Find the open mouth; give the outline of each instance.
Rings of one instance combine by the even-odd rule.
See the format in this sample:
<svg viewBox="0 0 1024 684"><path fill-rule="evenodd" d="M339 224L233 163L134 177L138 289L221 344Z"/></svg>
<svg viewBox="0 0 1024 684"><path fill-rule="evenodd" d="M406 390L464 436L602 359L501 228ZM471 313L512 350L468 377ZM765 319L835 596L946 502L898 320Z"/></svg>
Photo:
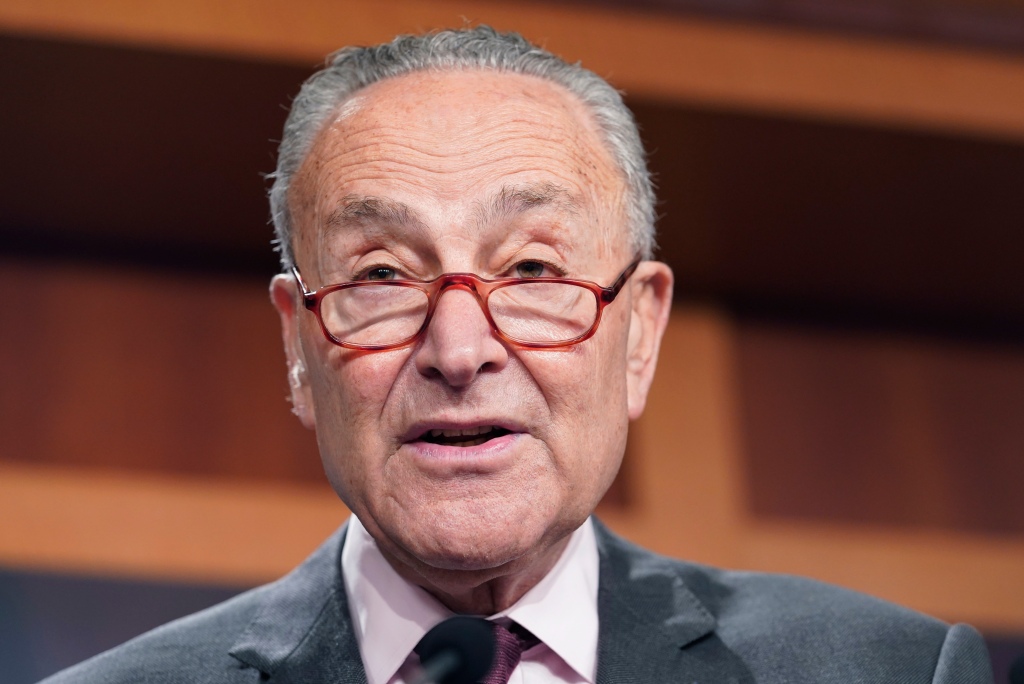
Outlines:
<svg viewBox="0 0 1024 684"><path fill-rule="evenodd" d="M469 447L476 446L510 433L510 430L495 426L481 426L470 428L450 430L436 429L429 430L419 438L423 441L435 444L462 447Z"/></svg>

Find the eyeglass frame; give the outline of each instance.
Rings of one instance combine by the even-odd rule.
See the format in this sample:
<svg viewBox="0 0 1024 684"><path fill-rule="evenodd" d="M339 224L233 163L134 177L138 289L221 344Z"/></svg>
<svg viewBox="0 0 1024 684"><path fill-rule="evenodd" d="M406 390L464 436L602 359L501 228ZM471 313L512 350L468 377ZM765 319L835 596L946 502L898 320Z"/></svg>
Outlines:
<svg viewBox="0 0 1024 684"><path fill-rule="evenodd" d="M332 343L344 348L371 352L392 350L411 345L421 339L429 326L441 294L454 286L469 291L476 297L492 331L500 340L516 348L555 350L568 348L589 339L596 333L604 308L612 303L642 261L639 255L624 269L611 285L604 287L590 281L560 277L508 278L487 279L472 273L452 273L442 274L429 281L401 280L377 281L351 281L323 286L312 292L305 283L297 267L293 265L290 269L299 286L305 308L314 314L325 337ZM491 315L488 302L490 294L495 290L522 283L553 283L579 286L593 293L598 304L594 322L586 332L568 340L549 343L520 341L507 335L498 328ZM381 284L418 289L427 295L428 307L421 327L408 338L397 343L382 345L365 345L341 341L328 330L320 310L322 301L327 295L340 290Z"/></svg>

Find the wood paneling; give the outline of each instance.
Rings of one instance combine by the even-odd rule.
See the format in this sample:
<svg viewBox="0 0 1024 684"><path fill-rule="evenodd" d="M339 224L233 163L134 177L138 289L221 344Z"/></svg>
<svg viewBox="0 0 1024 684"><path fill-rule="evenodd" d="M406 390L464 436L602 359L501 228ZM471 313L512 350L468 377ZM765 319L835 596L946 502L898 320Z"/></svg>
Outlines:
<svg viewBox="0 0 1024 684"><path fill-rule="evenodd" d="M132 473L126 458L120 473L109 469L110 457L93 453L71 458L58 451L32 461L0 459L0 519L14 522L0 527L0 564L150 577L177 577L243 583L271 579L287 569L345 514L327 485L279 478L256 480L224 462L225 478L201 478L172 463L138 461ZM637 541L673 554L724 564L735 556L735 532L741 507L733 414L728 325L711 310L690 310L674 317L647 413L631 431L624 489L598 509L605 519ZM251 431L252 438L274 442L275 416L263 413ZM122 425L106 428L130 430L131 435L110 438L136 440L139 454L148 455L145 434ZM280 458L280 450L254 451L252 468L271 468L256 460ZM76 409L87 416L106 408L80 405ZM240 545L258 542L259 550L239 551ZM155 454L165 447L156 442ZM46 429L31 422L26 427Z"/></svg>
<svg viewBox="0 0 1024 684"><path fill-rule="evenodd" d="M783 263L768 284L791 299L830 281L839 292L946 306L968 291L981 302L989 291L1003 293L999 311L1016 310L1019 291L1001 226L1017 226L1003 204L981 201L964 212L937 267L942 288L915 281L906 254L935 264L918 246L940 239L920 216L888 218L911 229L877 232L900 249L869 242L851 221L826 260L815 232L839 206L857 211L869 186L878 198L913 190L940 216L946 195L978 181L983 200L1018 174L978 167L974 154L994 140L1013 143L990 153L1015 169L1024 132L1024 62L1021 58L581 7L409 0L394 3L261 0L155 2L20 0L0 4L0 28L25 35L60 36L193 53L190 72L148 52L132 66L119 55L92 56L107 81L60 80L60 58L21 75L34 113L14 108L4 128L23 136L4 229L74 231L77 206L92 222L81 234L129 244L140 235L188 235L182 240L143 242L125 261L161 261L143 252L166 249L164 264L207 248L219 265L263 222L262 197L241 215L217 194L250 192L242 176L220 184L220 164L182 184L173 179L203 166L202 156L178 158L178 144L193 134L220 159L263 149L270 167L266 105L287 98L260 93L259 60L302 66L267 66L281 89L339 45L386 40L396 33L479 20L518 30L571 59L579 59L652 107L690 111L650 121L664 131L665 176L680 171L666 192L683 206L690 191L712 199L697 222L694 263L731 273L752 292L765 290L750 274L779 255L795 258L820 279L788 278ZM648 412L634 427L623 494L600 509L613 527L653 549L706 562L807 574L875 593L946 618L1024 630L1022 525L1011 485L1019 480L1020 365L1018 352L842 339L837 343L757 334L712 309L688 308L674 312ZM0 271L0 356L8 363L0 393L0 521L0 563L111 574L248 583L272 578L291 567L344 518L345 511L322 481L314 441L289 414L277 324L261 281L95 269L52 261L6 262ZM213 106L162 113L160 96L133 105L132 86L160 72L169 89ZM812 190L829 201L806 210L804 193L780 194L786 181L764 185L743 171L757 160L778 179L823 178ZM118 131L121 122L94 107L121 101L144 122L106 146L89 144L96 131ZM761 217L773 202L788 204L775 220L722 239L723 215L737 225ZM990 139L943 147L940 135L924 141L909 166L896 163L926 132ZM45 165L70 145L82 152L59 179ZM891 129L858 137L827 123L842 122ZM851 253L867 265L853 285L841 267ZM249 66L222 60L213 68L194 52L247 58ZM681 123L698 128L689 147L671 132ZM773 232L805 212L807 231ZM237 97L252 105L254 123L228 106ZM877 179L873 186L850 182L840 166ZM179 76L223 69L192 94L199 81ZM793 120L763 124L741 118L768 113ZM241 126L247 133L222 149L222 133ZM975 260L969 248L980 241L996 256ZM870 288L880 264L895 281ZM704 154L681 172L674 160ZM954 147L960 151L954 175L947 167ZM743 134L767 125L768 138ZM871 148L894 153L868 160ZM961 267L983 275L964 281ZM60 98L45 90L61 81ZM263 194L254 170L252 193Z"/></svg>
<svg viewBox="0 0 1024 684"><path fill-rule="evenodd" d="M243 586L264 582L285 574L310 553L347 518L348 512L326 484L244 483L167 476L104 472L94 468L27 466L0 462L0 516L6 523L0 527L0 563L7 566L77 572L97 575L179 580Z"/></svg>
<svg viewBox="0 0 1024 684"><path fill-rule="evenodd" d="M1024 196L1018 179L1024 178L1024 146L868 128L631 102L651 154L650 165L657 178L663 216L658 223L660 254L677 272L677 296L710 298L746 315L817 320L839 325L948 331L1024 339L1024 275L1018 255L1024 254Z"/></svg>
<svg viewBox="0 0 1024 684"><path fill-rule="evenodd" d="M8 370L0 387L0 462L96 468L180 476L197 475L230 480L259 480L320 485L325 482L313 433L305 430L290 413L278 322L262 281L103 269L78 264L0 261L0 294L8 303L0 313L0 358L8 360ZM632 487L627 463L605 497L605 507L622 507L632 500Z"/></svg>
<svg viewBox="0 0 1024 684"><path fill-rule="evenodd" d="M856 589L912 607L950 622L966 621L988 632L1024 633L1024 597L1020 579L1024 574L1024 540L961 534L948 531L897 530L887 527L769 521L752 523L746 530L740 543L743 552L739 566L775 572L804 575Z"/></svg>
<svg viewBox="0 0 1024 684"><path fill-rule="evenodd" d="M0 73L0 89L12 105L0 111L0 142L10 165L17 168L0 190L0 230L5 235L3 251L18 250L148 264L178 270L199 269L222 273L260 273L268 277L276 271L276 258L269 246L272 236L262 174L271 171L286 113L285 106L309 71L291 66L100 46L0 37L0 59L9 66Z"/></svg>
<svg viewBox="0 0 1024 684"><path fill-rule="evenodd" d="M315 440L290 413L277 315L261 282L212 277L198 278L51 264L4 262L0 268L0 291L6 304L0 313L0 356L5 362L4 380L0 385L0 461L40 464L87 465L143 471L259 479L320 482L323 477Z"/></svg>
<svg viewBox="0 0 1024 684"><path fill-rule="evenodd" d="M182 0L141 3L124 0L83 3L72 0L10 0L0 6L0 27L10 31L249 56L312 65L340 46L384 41L397 34L482 20L503 29L515 29L571 60L580 60L633 95L763 111L1024 139L1024 60L1011 56L867 40L604 9L534 3L440 0L401 0L384 4L371 0L305 0L299 3L283 0Z"/></svg>
<svg viewBox="0 0 1024 684"><path fill-rule="evenodd" d="M677 270L678 296L709 298L732 307L846 321L852 314L905 328L925 321L940 329L1011 329L1024 340L1024 274L1015 255L1024 252L1024 199L1017 179L1024 177L1024 145L745 114L631 99L660 185L660 254ZM267 277L276 270L261 173L269 171L285 113L282 107L309 71L303 68L207 56L0 37L0 90L15 106L0 109L0 143L9 167L20 169L0 186L0 254L54 256L172 270Z"/></svg>
<svg viewBox="0 0 1024 684"><path fill-rule="evenodd" d="M737 562L737 539L744 517L744 493L741 488L742 468L736 409L732 323L718 311L708 307L687 307L674 310L662 345L657 371L644 415L631 426L629 461L630 505L620 508L598 510L606 521L630 539L673 556L727 566Z"/></svg>
<svg viewBox="0 0 1024 684"><path fill-rule="evenodd" d="M831 523L780 521L752 514L747 505L749 483L744 476L736 388L736 341L734 325L713 311L690 309L675 312L665 342L661 366L645 416L634 426L636 450L630 453L632 490L630 504L598 510L607 523L630 538L666 554L722 565L801 574L859 589L950 620L970 620L980 627L1009 632L1024 631L1024 594L1019 589L1024 570L1024 541L978 534ZM336 526L345 513L326 486L219 482L190 478L102 473L92 469L0 463L0 519L15 523L0 526L0 564L124 576L171 578L244 584L270 579L286 571Z"/></svg>
<svg viewBox="0 0 1024 684"><path fill-rule="evenodd" d="M1024 535L1024 509L1020 505L1024 463L1024 348L821 331L754 324L739 326L737 339L745 466L751 510L757 517L782 518Z"/></svg>

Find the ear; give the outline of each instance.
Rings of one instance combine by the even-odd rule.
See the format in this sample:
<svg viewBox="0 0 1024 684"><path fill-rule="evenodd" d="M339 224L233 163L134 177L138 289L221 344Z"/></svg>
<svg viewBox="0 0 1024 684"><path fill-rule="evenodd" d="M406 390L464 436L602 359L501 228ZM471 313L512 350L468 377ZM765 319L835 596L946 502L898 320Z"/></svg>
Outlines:
<svg viewBox="0 0 1024 684"><path fill-rule="evenodd" d="M297 284L291 275L279 274L272 279L270 286L270 297L280 316L283 343L288 367L288 380L293 413L298 416L303 425L309 429L315 429L315 417L312 394L310 390L307 369L301 344L298 317L302 308Z"/></svg>
<svg viewBox="0 0 1024 684"><path fill-rule="evenodd" d="M643 261L638 267L632 278L632 308L627 351L627 395L629 420L634 420L642 414L655 370L660 345L670 314L673 289L673 275L671 269L664 263L653 261Z"/></svg>

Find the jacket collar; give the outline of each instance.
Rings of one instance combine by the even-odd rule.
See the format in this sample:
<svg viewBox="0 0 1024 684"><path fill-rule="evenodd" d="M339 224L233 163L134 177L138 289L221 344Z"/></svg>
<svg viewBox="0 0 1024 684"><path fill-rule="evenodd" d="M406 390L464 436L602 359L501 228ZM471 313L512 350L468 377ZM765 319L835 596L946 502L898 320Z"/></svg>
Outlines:
<svg viewBox="0 0 1024 684"><path fill-rule="evenodd" d="M706 575L700 568L657 556L618 537L595 519L600 565L598 604L600 627L597 682L648 681L745 682L753 681L741 660L715 636L716 619L698 593L708 594ZM340 571L340 553L348 525L337 531L301 565L281 579L257 591L262 593L259 609L229 653L239 661L284 682L337 682L365 684L366 680Z"/></svg>
<svg viewBox="0 0 1024 684"><path fill-rule="evenodd" d="M274 681L311 683L320 682L337 682L365 684L366 680L340 571L340 554L347 529L347 524L334 534L297 568L281 579L259 590L263 594L261 603L254 617L230 651L231 655L243 663L271 676Z"/></svg>
<svg viewBox="0 0 1024 684"><path fill-rule="evenodd" d="M753 677L741 659L724 644L715 633L717 621L711 610L711 586L704 568L659 556L626 541L610 532L603 524L595 520L600 560L600 572L598 605L600 626L597 684L628 681L666 682L671 681L730 683L753 682Z"/></svg>

